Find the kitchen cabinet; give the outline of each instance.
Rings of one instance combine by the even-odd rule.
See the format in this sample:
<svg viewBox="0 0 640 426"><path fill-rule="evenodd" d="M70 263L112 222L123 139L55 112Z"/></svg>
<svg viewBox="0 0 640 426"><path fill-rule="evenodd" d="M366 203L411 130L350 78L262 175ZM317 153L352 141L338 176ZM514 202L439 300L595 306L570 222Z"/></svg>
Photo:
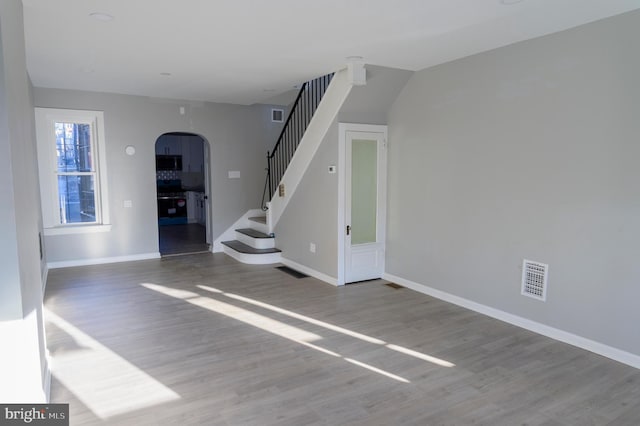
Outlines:
<svg viewBox="0 0 640 426"><path fill-rule="evenodd" d="M184 137L182 141L183 172L202 173L204 172L204 165L203 142L201 138L193 137Z"/></svg>
<svg viewBox="0 0 640 426"><path fill-rule="evenodd" d="M156 155L182 155L183 144L181 136L173 135L162 135L157 141L155 146L156 150Z"/></svg>

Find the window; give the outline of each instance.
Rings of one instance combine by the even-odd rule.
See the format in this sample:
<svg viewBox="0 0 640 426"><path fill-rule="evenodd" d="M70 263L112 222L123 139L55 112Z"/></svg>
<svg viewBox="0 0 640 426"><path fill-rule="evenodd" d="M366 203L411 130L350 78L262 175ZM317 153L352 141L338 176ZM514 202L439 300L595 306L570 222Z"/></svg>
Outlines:
<svg viewBox="0 0 640 426"><path fill-rule="evenodd" d="M106 190L106 166L104 162L104 134L103 113L98 111L88 111L36 108L36 123L41 194L45 234L53 234L108 231L109 225Z"/></svg>

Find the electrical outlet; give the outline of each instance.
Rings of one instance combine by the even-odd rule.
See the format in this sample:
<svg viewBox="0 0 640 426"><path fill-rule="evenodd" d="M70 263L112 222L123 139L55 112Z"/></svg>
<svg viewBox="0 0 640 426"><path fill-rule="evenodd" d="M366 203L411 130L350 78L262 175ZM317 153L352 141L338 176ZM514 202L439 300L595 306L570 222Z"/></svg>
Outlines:
<svg viewBox="0 0 640 426"><path fill-rule="evenodd" d="M309 249L311 253L315 253L316 251L316 247L315 243L310 243Z"/></svg>

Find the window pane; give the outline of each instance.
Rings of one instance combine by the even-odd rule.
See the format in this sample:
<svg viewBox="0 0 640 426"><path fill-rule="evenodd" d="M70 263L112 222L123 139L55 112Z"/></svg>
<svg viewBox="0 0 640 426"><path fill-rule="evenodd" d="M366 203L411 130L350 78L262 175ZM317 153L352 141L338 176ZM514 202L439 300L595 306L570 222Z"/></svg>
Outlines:
<svg viewBox="0 0 640 426"><path fill-rule="evenodd" d="M91 147L91 127L89 124L56 122L55 125L57 156L57 168L59 172L86 172L93 171L93 165Z"/></svg>
<svg viewBox="0 0 640 426"><path fill-rule="evenodd" d="M352 151L351 214L352 236L351 241L352 245L376 242L377 210L377 140L357 140L353 139L352 144Z"/></svg>
<svg viewBox="0 0 640 426"><path fill-rule="evenodd" d="M88 175L79 176L73 175L66 175L62 176L58 176L58 190L59 198L60 218L62 224L89 222L96 222L95 194L94 185L94 176Z"/></svg>

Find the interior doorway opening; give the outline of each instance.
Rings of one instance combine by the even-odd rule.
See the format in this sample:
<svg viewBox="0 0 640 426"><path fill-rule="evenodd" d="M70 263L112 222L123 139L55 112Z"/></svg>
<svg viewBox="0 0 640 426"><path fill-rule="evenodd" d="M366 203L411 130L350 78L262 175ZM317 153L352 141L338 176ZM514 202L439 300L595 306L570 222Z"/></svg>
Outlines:
<svg viewBox="0 0 640 426"><path fill-rule="evenodd" d="M156 140L155 147L159 249L162 256L197 253L210 251L209 222L209 193L208 145L205 139L196 134L181 132L170 132L162 135Z"/></svg>

